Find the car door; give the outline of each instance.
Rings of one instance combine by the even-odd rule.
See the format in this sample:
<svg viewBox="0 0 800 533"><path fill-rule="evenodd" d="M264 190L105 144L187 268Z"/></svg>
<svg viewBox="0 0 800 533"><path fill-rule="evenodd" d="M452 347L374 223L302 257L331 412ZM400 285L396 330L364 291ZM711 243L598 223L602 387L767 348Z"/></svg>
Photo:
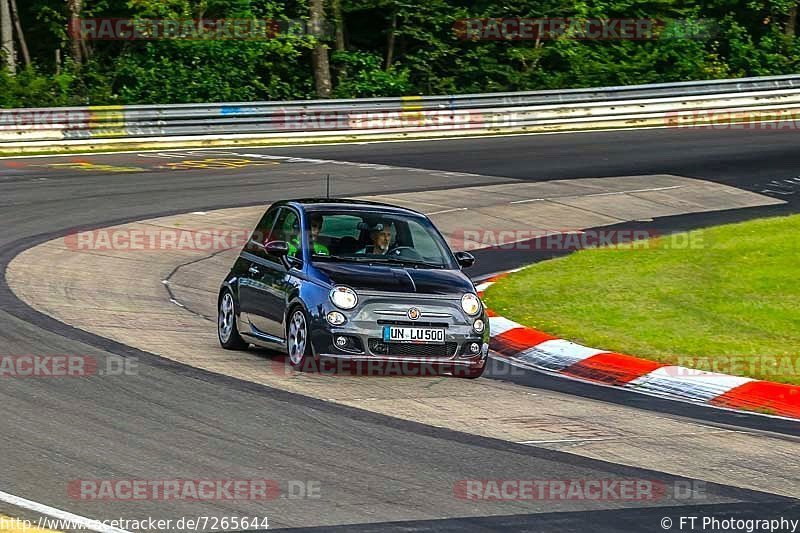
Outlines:
<svg viewBox="0 0 800 533"><path fill-rule="evenodd" d="M262 280L258 279L261 273L261 264L267 260L263 245L271 239L276 219L280 211L279 207L269 208L260 220L236 262L235 269L238 279L240 318L242 323L249 327L243 332L248 334L258 320L258 314L254 312L260 304L259 286Z"/></svg>
<svg viewBox="0 0 800 533"><path fill-rule="evenodd" d="M267 242L284 241L290 244L290 256L284 258L266 252L262 246L260 252L253 258L253 262L249 269L248 314L251 324L257 329L257 333L282 340L286 337L283 323L292 276L291 270L296 269L302 265L300 218L299 212L289 206L282 206L278 214Z"/></svg>

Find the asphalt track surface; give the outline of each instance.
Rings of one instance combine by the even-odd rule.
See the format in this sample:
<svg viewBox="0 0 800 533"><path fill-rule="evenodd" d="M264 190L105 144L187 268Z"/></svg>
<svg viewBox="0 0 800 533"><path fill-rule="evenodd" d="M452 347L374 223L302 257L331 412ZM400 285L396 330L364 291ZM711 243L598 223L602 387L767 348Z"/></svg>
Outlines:
<svg viewBox="0 0 800 533"><path fill-rule="evenodd" d="M5 354L80 353L103 358L113 353L140 357L138 376L49 380L13 379L0 381L4 429L0 436L0 490L90 517L224 515L271 516L271 527L347 524L346 530L377 531L392 528L557 531L660 531L659 519L700 512L695 502L672 506L586 502L511 502L500 512L481 508L452 496L452 482L462 479L547 478L557 479L638 478L675 481L666 474L425 426L302 397L178 365L65 326L23 305L2 282L0 292L0 352ZM648 130L403 143L250 149L246 152L385 164L531 180L668 173L711 180L775 196L789 202L786 206L680 217L640 223L657 229L680 229L798 210L800 162L800 133L793 131ZM154 168L137 154L0 160L0 270L22 250L76 228L98 227L171 213L272 202L278 198L317 195L322 183L281 183L279 170L254 167L220 170ZM70 500L63 489L65 480L111 477L162 479L171 477L216 479L251 478L257 474L267 478L317 480L327 489L324 499L234 503L84 502ZM532 373L517 379L528 386L548 388L719 424L782 433L790 440L799 435L798 424L636 396ZM798 501L733 487L713 486L713 498L701 510L723 517L800 516ZM338 182L333 175L335 195L430 189L431 183ZM493 253L476 274L499 270L541 257ZM142 172L86 170L84 163L142 167ZM0 513L26 515L18 509L0 505Z"/></svg>

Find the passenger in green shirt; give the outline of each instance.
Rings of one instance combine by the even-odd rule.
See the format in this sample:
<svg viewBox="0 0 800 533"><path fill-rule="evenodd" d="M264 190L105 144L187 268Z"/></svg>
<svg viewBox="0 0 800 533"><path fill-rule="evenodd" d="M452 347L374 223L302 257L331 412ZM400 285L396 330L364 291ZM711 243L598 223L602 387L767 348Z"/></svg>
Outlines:
<svg viewBox="0 0 800 533"><path fill-rule="evenodd" d="M321 230L323 222L323 219L321 215L312 215L310 218L310 239L313 250L313 254L318 255L330 255L329 249L323 244L316 242L316 240ZM295 256L300 247L299 236L296 236L288 242L289 248L288 254L291 256Z"/></svg>

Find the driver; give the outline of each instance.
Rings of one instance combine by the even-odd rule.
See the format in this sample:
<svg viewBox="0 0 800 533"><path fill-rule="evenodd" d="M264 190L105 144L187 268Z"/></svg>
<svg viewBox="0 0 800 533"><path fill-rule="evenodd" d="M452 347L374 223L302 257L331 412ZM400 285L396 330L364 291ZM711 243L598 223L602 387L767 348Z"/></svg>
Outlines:
<svg viewBox="0 0 800 533"><path fill-rule="evenodd" d="M359 254L385 255L390 251L390 247L392 235L392 226L390 222L382 222L375 225L370 231L370 239L372 243L364 248L355 253Z"/></svg>

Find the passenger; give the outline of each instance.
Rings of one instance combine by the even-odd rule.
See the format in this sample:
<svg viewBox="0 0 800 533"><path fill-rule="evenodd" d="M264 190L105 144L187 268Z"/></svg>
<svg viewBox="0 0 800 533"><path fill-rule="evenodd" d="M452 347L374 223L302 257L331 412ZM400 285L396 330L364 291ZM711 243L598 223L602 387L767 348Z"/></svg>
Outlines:
<svg viewBox="0 0 800 533"><path fill-rule="evenodd" d="M330 255L329 249L324 244L317 242L317 239L321 230L323 222L323 217L320 215L311 215L309 220L310 230L310 243L313 248L313 255ZM299 235L296 235L288 241L288 248L289 246L288 256L295 257L300 247Z"/></svg>
<svg viewBox="0 0 800 533"><path fill-rule="evenodd" d="M313 255L330 255L328 247L321 243L317 242L317 239L323 225L323 216L318 214L316 215L311 215L310 220L310 239L313 249Z"/></svg>

